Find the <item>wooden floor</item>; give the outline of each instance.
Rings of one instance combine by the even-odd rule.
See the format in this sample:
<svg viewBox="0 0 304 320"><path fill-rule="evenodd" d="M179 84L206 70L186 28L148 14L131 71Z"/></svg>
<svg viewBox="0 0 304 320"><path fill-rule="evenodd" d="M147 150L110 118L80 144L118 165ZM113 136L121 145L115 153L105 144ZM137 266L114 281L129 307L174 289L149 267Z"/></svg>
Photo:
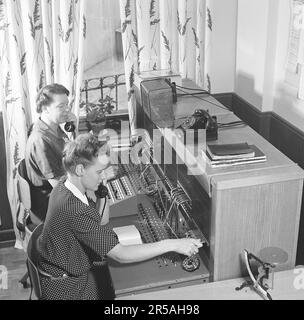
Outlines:
<svg viewBox="0 0 304 320"><path fill-rule="evenodd" d="M4 265L8 270L8 289L0 289L0 300L28 300L30 295L30 289L24 289L21 283L19 283L20 278L24 275L26 271L26 267L25 263L26 259L25 251L19 249L15 249L13 246L8 248L4 248L0 249L0 265Z"/></svg>

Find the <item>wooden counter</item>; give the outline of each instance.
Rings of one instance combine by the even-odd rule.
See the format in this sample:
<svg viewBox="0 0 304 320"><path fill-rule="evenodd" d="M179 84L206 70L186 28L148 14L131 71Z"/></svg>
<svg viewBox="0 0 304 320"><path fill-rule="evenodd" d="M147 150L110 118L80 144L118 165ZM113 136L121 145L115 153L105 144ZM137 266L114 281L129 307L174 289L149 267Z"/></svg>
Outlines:
<svg viewBox="0 0 304 320"><path fill-rule="evenodd" d="M279 270L286 270L294 268L295 264L304 174L303 170L247 125L223 129L219 129L218 140L209 142L216 144L245 142L255 145L267 155L267 162L220 168L212 168L208 166L201 156L201 149L206 148L206 141L200 142L196 145L190 144L184 145L184 141L177 131L172 129L159 129L167 145L171 146L179 156L186 160L183 175L180 171L176 173L177 179L186 189L194 200L200 198L206 198L209 203L199 208L200 212L195 212L196 216L207 217L202 219L209 225L204 225L210 245L209 264L209 270L212 275L211 280L216 281L236 278L242 276L245 270L242 255L244 248L257 255L261 249L268 247L279 247L288 253L288 261L279 267ZM209 109L210 116L216 115L218 123L229 123L240 119L213 98L204 98L205 102L191 97L184 96L179 98L178 103L174 106L175 118L184 118L185 114L190 114L197 108ZM198 183L201 188L201 194L197 194L199 189L193 186ZM188 87L192 84L187 80L184 85Z"/></svg>
<svg viewBox="0 0 304 320"><path fill-rule="evenodd" d="M116 300L197 300L264 300L254 289L246 287L238 291L234 289L239 286L247 279L241 278L237 278L228 280L190 286L159 291L121 297ZM269 292L273 300L304 300L304 287L296 287L297 277L302 277L302 282L304 277L304 266L300 270L296 271L292 270L282 271L274 273L274 287Z"/></svg>

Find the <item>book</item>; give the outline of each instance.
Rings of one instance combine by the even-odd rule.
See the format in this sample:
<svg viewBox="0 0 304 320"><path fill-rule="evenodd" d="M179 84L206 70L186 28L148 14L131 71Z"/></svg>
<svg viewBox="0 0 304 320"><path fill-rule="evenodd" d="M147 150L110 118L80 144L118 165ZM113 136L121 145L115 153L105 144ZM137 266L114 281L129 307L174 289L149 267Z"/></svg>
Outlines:
<svg viewBox="0 0 304 320"><path fill-rule="evenodd" d="M252 150L250 146L246 143L238 143L234 144L221 144L217 145L207 144L207 152L210 158L214 160L223 159L231 159L246 158L250 158L254 156L254 150Z"/></svg>
<svg viewBox="0 0 304 320"><path fill-rule="evenodd" d="M210 167L214 168L219 167L225 167L246 164L264 162L267 160L265 155L259 148L254 145L250 145L251 150L254 152L254 155L250 157L246 156L241 158L211 159L207 151L206 152L205 154L204 150L202 153L203 157L206 161Z"/></svg>

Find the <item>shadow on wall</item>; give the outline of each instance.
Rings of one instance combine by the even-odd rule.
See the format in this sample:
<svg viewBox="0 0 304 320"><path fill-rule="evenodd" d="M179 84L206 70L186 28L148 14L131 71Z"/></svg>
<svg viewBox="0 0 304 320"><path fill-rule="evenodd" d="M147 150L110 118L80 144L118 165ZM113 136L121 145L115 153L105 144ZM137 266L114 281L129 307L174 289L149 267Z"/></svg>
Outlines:
<svg viewBox="0 0 304 320"><path fill-rule="evenodd" d="M244 73L239 71L236 75L235 86L235 93L240 97L245 100L258 110L262 110L262 108L263 98L261 94L257 92L255 88L256 84L254 78L249 74Z"/></svg>
<svg viewBox="0 0 304 320"><path fill-rule="evenodd" d="M237 74L236 83L235 95L233 97L232 105L234 113L240 118L244 121L252 128L257 132L267 139L269 135L270 125L270 118L263 117L263 114L261 113L262 103L262 98L261 94L257 93L255 89L255 82L252 76L244 73Z"/></svg>

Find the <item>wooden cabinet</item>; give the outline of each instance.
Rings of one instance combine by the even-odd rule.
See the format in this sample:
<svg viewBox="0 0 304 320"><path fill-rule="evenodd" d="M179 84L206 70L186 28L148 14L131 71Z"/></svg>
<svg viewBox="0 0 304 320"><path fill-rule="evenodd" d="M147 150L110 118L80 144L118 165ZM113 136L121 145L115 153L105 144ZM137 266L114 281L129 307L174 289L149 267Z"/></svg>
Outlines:
<svg viewBox="0 0 304 320"><path fill-rule="evenodd" d="M278 247L288 253L288 260L283 264L277 266L277 270L287 270L295 266L304 173L303 170L247 125L237 127L226 127L219 129L217 141L209 142L216 144L245 142L255 145L266 154L267 161L262 163L244 164L237 166L221 168L212 168L208 166L201 155L202 150L206 147L206 141L184 145L184 138L180 137L176 130L170 129L158 129L162 134L165 145L162 150L173 149L177 156L188 161L181 165L163 165L164 170L170 173L170 177L183 186L192 199L193 203L192 214L209 242L209 246L204 251L211 276L211 282L239 277L247 273L243 259L244 248L258 256L261 249L269 247ZM195 109L200 108L208 110L211 115L217 117L218 123L225 124L241 120L213 98L204 96L204 101L191 96L182 96L174 106L176 125L178 121L183 121L187 115L191 115ZM153 125L141 111L137 109L138 121L152 134ZM186 79L184 86L189 87L194 85Z"/></svg>
<svg viewBox="0 0 304 320"><path fill-rule="evenodd" d="M183 185L194 201L200 203L193 207L193 214L201 227L205 232L210 245L207 251L209 270L213 281L235 278L245 274L245 264L243 260L244 248L259 256L259 251L267 247L279 247L288 253L288 261L277 267L277 270L286 270L295 267L295 265L304 171L248 126L244 126L237 128L228 128L219 130L217 142L213 140L213 144L246 142L255 145L267 155L267 161L262 163L244 164L238 166L219 168L212 168L208 166L200 155L207 142L196 145L172 143L175 139L180 139L175 130L160 129L167 143L173 147L177 155L186 155L186 159L195 159L196 165L184 165L184 170L178 169L177 180ZM239 120L235 115L209 104L208 108L211 114L217 116L218 122L227 123Z"/></svg>

